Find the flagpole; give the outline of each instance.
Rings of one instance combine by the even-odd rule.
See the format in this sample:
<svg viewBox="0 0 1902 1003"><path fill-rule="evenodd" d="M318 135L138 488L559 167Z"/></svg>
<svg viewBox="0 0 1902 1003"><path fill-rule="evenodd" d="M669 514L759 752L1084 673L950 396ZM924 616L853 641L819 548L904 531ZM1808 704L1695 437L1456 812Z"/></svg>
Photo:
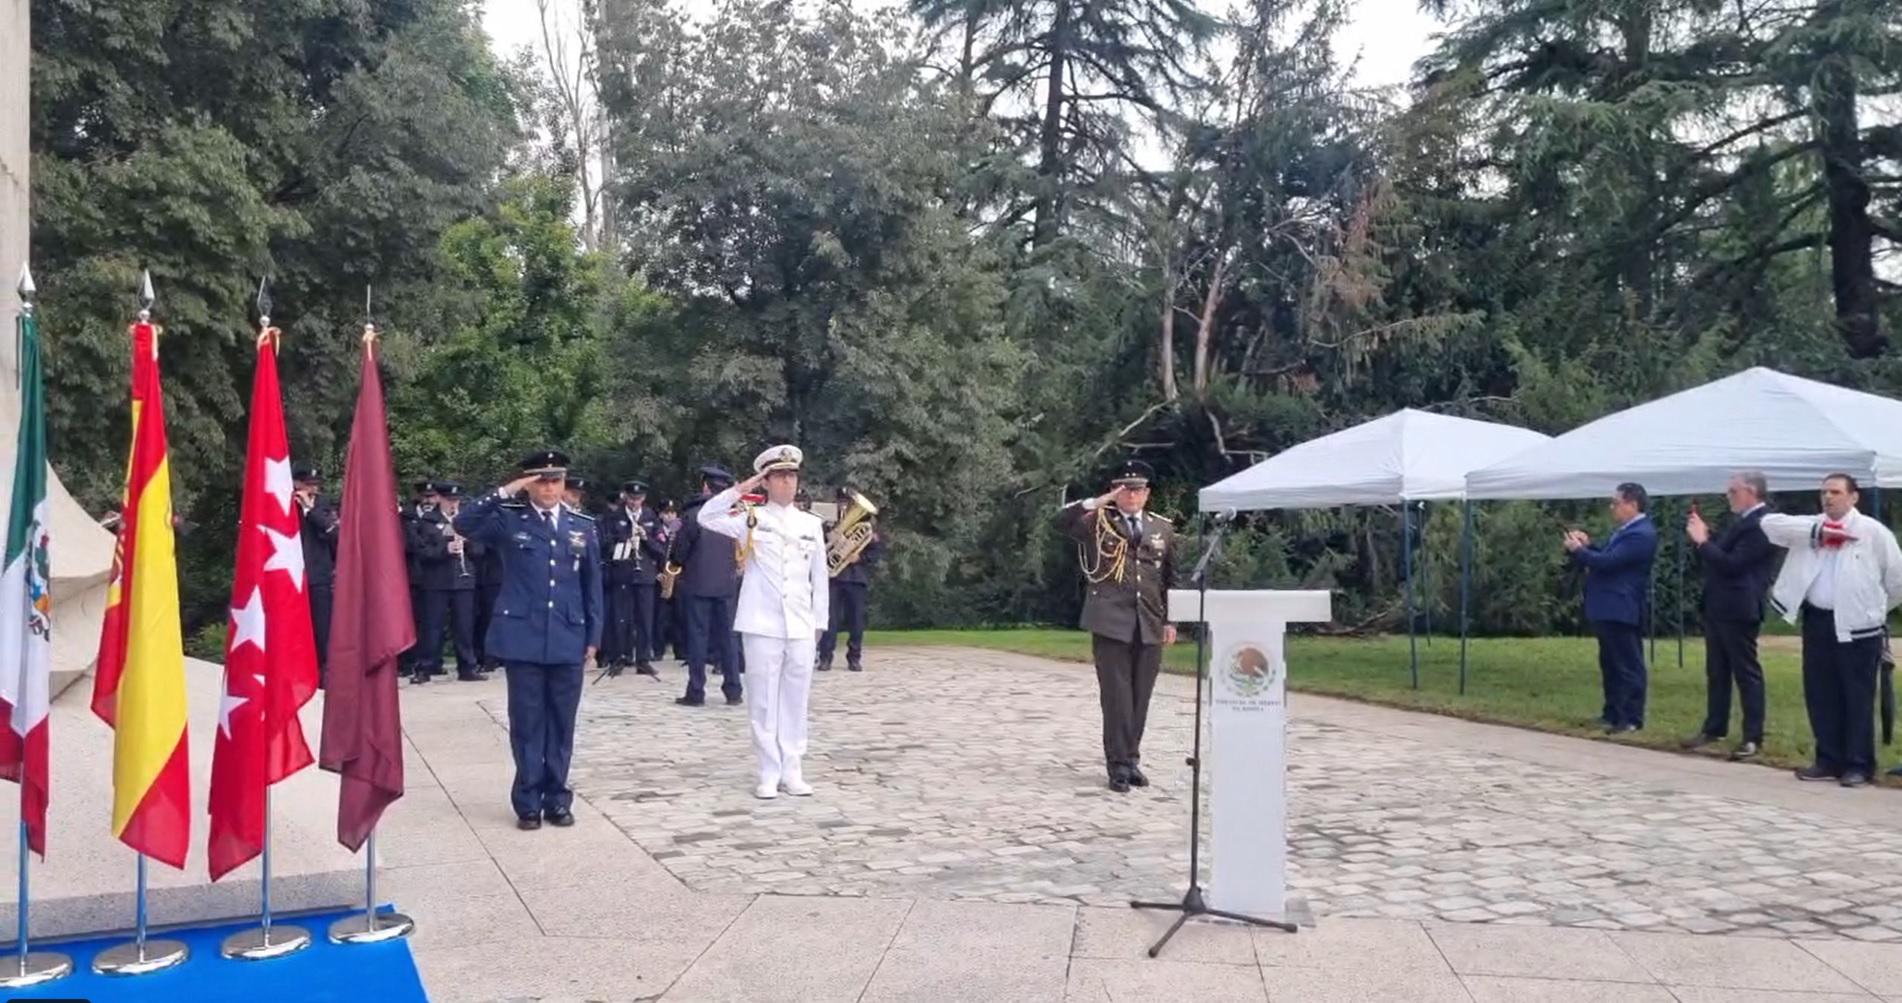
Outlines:
<svg viewBox="0 0 1902 1003"><path fill-rule="evenodd" d="M231 934L221 945L221 954L227 958L241 960L266 960L290 955L308 947L313 940L308 931L296 925L273 925L271 901L272 802L271 790L268 785L265 789L265 829L261 855L261 902L260 927Z"/></svg>
<svg viewBox="0 0 1902 1003"><path fill-rule="evenodd" d="M0 973L0 988L17 989L48 983L67 976L74 968L68 955L55 952L32 952L29 947L29 889L28 870L30 859L28 826L24 818L19 822L18 943L17 968L11 972Z"/></svg>
<svg viewBox="0 0 1902 1003"><path fill-rule="evenodd" d="M404 914L393 912L381 915L377 914L376 887L376 831L372 828L365 842L366 876L365 908L363 914L339 919L330 927L329 936L333 942L341 944L360 944L375 943L407 937L414 930L414 921Z"/></svg>
<svg viewBox="0 0 1902 1003"><path fill-rule="evenodd" d="M31 852L30 828L25 810L25 788L27 781L24 769L19 779L22 786L22 812L18 827L19 852L17 913L18 939L17 967L9 974L0 969L0 988L15 989L43 984L62 978L71 973L73 966L69 956L54 952L34 952L30 950L30 914L29 871ZM20 314L18 326L19 348L23 348L28 327L33 324L35 287L28 266L23 262L17 291L20 301ZM26 374L24 355L16 357L22 379ZM27 420L23 412L22 423Z"/></svg>
<svg viewBox="0 0 1902 1003"><path fill-rule="evenodd" d="M154 973L177 966L189 958L189 949L183 942L171 939L148 939L147 858L142 853L137 856L135 908L135 938L131 943L121 944L98 955L93 962L93 969L96 974L114 976L134 976Z"/></svg>

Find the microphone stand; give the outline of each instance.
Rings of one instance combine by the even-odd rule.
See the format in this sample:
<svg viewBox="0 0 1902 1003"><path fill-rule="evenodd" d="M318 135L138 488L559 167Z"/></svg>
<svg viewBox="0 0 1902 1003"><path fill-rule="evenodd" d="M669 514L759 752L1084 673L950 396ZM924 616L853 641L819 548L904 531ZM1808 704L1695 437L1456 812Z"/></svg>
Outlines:
<svg viewBox="0 0 1902 1003"><path fill-rule="evenodd" d="M1146 954L1154 959L1190 918L1208 916L1294 933L1298 931L1295 924L1216 909L1208 905L1199 882L1200 811L1202 764L1202 717L1204 680L1207 674L1207 626L1206 599L1210 566L1219 552L1232 517L1217 516L1212 534L1191 576L1198 595L1197 667L1193 751L1186 761L1192 771L1191 798L1191 825L1187 890L1181 902L1159 902L1131 901L1132 909L1176 911L1181 914Z"/></svg>

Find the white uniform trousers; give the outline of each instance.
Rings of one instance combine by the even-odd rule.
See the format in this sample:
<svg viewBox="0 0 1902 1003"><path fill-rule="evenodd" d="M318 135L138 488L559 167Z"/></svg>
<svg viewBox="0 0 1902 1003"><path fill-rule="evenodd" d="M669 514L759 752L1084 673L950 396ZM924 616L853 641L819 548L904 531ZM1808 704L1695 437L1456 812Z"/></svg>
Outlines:
<svg viewBox="0 0 1902 1003"><path fill-rule="evenodd" d="M745 686L754 748L759 762L759 784L776 788L781 782L802 781L801 762L807 746L807 713L816 654L816 637L784 638L746 633L741 635L745 658Z"/></svg>

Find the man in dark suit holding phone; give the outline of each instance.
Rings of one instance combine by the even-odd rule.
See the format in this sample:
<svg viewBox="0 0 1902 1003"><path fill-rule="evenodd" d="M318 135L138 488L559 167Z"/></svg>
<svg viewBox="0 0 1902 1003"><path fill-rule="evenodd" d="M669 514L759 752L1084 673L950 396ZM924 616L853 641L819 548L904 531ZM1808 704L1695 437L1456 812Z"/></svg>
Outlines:
<svg viewBox="0 0 1902 1003"><path fill-rule="evenodd" d="M1765 682L1758 652L1758 639L1763 616L1763 602L1778 554L1759 525L1766 512L1767 481L1762 473L1750 471L1732 475L1725 490L1729 508L1736 517L1722 533L1714 536L1694 508L1687 521L1686 532L1696 546L1704 571L1704 628L1706 640L1707 716L1699 732L1681 743L1688 750L1721 741L1728 733L1733 680L1742 708L1742 740L1729 757L1734 761L1754 759L1761 753L1766 713Z"/></svg>
<svg viewBox="0 0 1902 1003"><path fill-rule="evenodd" d="M1643 656L1642 635L1648 582L1657 547L1657 530L1647 515L1648 497L1643 486L1627 481L1617 486L1608 505L1617 527L1602 546L1594 545L1586 532L1571 529L1562 541L1572 560L1585 568L1584 611L1597 637L1605 697L1603 720L1607 734L1623 734L1643 728L1648 674Z"/></svg>

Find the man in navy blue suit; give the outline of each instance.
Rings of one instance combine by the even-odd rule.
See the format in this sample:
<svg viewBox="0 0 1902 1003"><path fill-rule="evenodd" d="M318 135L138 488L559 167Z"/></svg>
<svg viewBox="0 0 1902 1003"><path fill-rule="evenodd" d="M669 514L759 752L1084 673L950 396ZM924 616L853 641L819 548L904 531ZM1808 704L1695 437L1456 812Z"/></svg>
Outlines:
<svg viewBox="0 0 1902 1003"><path fill-rule="evenodd" d="M1765 680L1757 651L1766 593L1777 563L1778 551L1765 535L1760 525L1766 512L1767 480L1761 472L1747 471L1731 476L1725 492L1734 519L1721 534L1713 534L1694 507L1686 522L1686 532L1696 546L1704 571L1704 629L1706 641L1707 716L1698 733L1682 742L1685 749L1695 749L1721 740L1728 732L1733 681L1742 705L1742 742L1730 754L1733 761L1755 759L1761 752L1766 716Z"/></svg>
<svg viewBox="0 0 1902 1003"><path fill-rule="evenodd" d="M1642 645L1642 627L1650 572L1657 548L1657 530L1647 515L1648 497L1642 485L1628 482L1617 486L1608 505L1617 528L1602 546L1593 544L1588 534L1575 529L1565 534L1564 545L1572 560L1585 568L1584 611L1597 637L1605 697L1602 719L1608 735L1633 732L1643 728L1647 685L1647 674Z"/></svg>
<svg viewBox="0 0 1902 1003"><path fill-rule="evenodd" d="M501 554L502 583L488 631L486 650L505 665L509 730L516 771L510 799L521 829L573 825L568 779L584 665L595 658L603 631L603 596L596 525L592 518L561 504L568 457L554 450L531 453L521 464L521 476L462 508L453 521L455 532ZM526 501L513 500L526 491Z"/></svg>

